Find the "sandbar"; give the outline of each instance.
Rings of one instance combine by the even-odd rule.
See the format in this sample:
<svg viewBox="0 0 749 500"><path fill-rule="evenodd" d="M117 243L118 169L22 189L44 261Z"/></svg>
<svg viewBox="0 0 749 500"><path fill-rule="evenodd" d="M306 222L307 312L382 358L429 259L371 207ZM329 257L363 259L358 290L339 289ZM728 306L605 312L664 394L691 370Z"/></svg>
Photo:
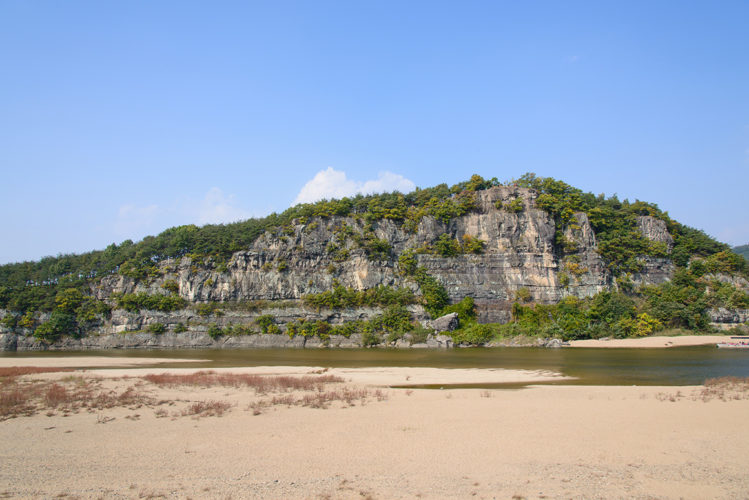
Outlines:
<svg viewBox="0 0 749 500"><path fill-rule="evenodd" d="M63 415L58 411L0 421L0 494L6 497L152 498L612 498L743 498L749 496L749 426L741 424L749 413L749 398L703 398L703 387L664 387L530 386L521 390L481 389L379 389L385 397L345 403L333 402L326 409L278 404L256 413L252 404L259 396L251 390L232 387L160 387L139 378L143 373L192 373L190 368L77 371L76 376L100 380L110 390L132 387L156 400L173 401L175 405L121 407ZM257 367L241 369L241 373L343 376L346 387L379 387L409 377L409 381L440 380L453 383L550 375L513 370L459 370L414 368L320 369L316 367ZM178 410L194 402L225 400L232 408L221 417L178 416ZM33 375L24 377L70 377L70 372ZM216 369L237 374L240 369Z"/></svg>
<svg viewBox="0 0 749 500"><path fill-rule="evenodd" d="M687 335L683 336L655 336L639 338L611 339L596 339L576 340L570 341L570 347L601 348L661 348L712 345L723 342L731 342L731 336L719 335L706 335L702 336L692 335Z"/></svg>

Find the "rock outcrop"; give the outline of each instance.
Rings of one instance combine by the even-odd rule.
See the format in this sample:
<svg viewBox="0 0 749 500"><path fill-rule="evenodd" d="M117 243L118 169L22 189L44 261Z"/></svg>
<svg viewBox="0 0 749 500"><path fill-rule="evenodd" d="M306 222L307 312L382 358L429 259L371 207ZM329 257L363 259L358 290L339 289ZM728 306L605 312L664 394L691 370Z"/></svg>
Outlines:
<svg viewBox="0 0 749 500"><path fill-rule="evenodd" d="M139 281L116 273L103 278L90 290L95 297L112 303L112 295L132 293L165 294L170 283L189 306L183 310L171 312L114 310L108 319L91 328L87 338L66 341L71 348L87 349L87 345L122 347L149 345L168 347L178 335L181 345L207 347L230 346L303 346L304 342L296 338L282 341L258 335L212 340L206 333L209 326L250 325L260 315L271 315L280 327L292 321L323 321L333 325L371 318L381 311L376 308L318 310L303 306L303 296L330 290L337 284L360 291L382 285L420 290L416 284L397 269L398 256L408 249L417 249L417 263L444 286L452 303L473 296L480 322L509 322L511 306L520 292L537 303L554 303L567 296L586 297L618 285L597 251L596 235L585 213L575 213L575 223L564 228L564 235L575 251L561 250L555 238L557 229L550 215L535 206L536 192L524 188L502 186L476 192L476 210L446 223L429 216L422 218L415 231L386 218L371 222L351 217L311 218L259 236L249 248L235 252L227 263L196 261L189 257L160 261L158 276ZM443 233L460 242L465 236L484 241L483 252L444 257L433 253L418 253L418 249L430 248ZM669 258L642 258L642 270L631 278L635 283L656 284L669 279L675 268ZM637 224L644 236L671 248L674 243L663 222L652 217L639 217ZM0 349L35 348L23 335L15 340L6 338ZM219 303L225 306L218 314L199 315L198 304ZM141 331L156 323L165 325L167 333L159 336L125 332ZM390 250L373 255L366 246L366 241L385 241ZM413 317L422 322L429 319L421 305L409 306ZM521 199L523 209L517 212L497 208ZM331 345L347 344L342 340L330 340ZM179 324L188 331L176 333Z"/></svg>
<svg viewBox="0 0 749 500"><path fill-rule="evenodd" d="M457 313L453 312L435 319L426 323L426 327L432 329L436 332L446 332L453 331L457 329L459 325L459 319Z"/></svg>

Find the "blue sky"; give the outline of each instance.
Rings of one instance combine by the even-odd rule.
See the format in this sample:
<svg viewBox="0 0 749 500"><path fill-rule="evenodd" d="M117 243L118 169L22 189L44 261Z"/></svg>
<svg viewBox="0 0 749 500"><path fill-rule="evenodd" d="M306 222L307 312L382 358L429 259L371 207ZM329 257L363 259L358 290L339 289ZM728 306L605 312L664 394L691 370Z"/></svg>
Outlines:
<svg viewBox="0 0 749 500"><path fill-rule="evenodd" d="M177 224L223 222L283 210L296 201L325 195L460 182L474 173L507 181L528 171L557 178L588 191L654 202L678 220L734 245L749 242L746 194L749 171L749 2L612 2L387 2L169 2L0 1L0 157L1 263L95 249L130 238L136 240Z"/></svg>

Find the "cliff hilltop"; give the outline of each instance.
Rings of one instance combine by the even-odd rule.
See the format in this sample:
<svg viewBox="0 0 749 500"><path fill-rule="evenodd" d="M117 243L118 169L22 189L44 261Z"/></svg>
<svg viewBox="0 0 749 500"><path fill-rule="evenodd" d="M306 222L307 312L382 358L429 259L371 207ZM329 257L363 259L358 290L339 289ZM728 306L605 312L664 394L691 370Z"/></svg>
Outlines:
<svg viewBox="0 0 749 500"><path fill-rule="evenodd" d="M669 327L705 331L723 326L738 327L748 319L749 302L746 261L700 231L683 226L652 204L586 194L560 181L527 175L506 184L476 176L453 187L443 185L406 194L393 193L299 205L279 214L228 225L178 227L136 243L129 241L95 252L0 266L1 348L10 349L137 347L147 346L178 347L425 345L481 344L523 336L557 337L561 339L647 335ZM450 313L455 320L430 320Z"/></svg>

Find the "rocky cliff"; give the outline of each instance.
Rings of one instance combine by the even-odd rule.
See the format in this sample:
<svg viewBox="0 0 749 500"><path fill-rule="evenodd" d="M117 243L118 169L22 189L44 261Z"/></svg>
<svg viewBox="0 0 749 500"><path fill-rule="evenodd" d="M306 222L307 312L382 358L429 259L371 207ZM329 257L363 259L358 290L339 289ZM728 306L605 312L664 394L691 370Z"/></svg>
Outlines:
<svg viewBox="0 0 749 500"><path fill-rule="evenodd" d="M247 321L258 314L272 313L282 324L298 318L321 319L334 323L371 317L376 310L316 311L303 308L300 301L304 295L330 290L334 283L360 290L382 285L418 289L414 283L397 271L397 257L408 249L428 248L444 233L459 242L465 234L485 242L482 253L444 257L430 253L417 254L418 263L443 284L454 303L469 295L474 298L480 322L506 322L518 290L525 289L530 295L527 300L543 303L554 303L567 296L587 297L617 284L596 249L596 236L584 212L575 214L575 223L565 227L565 236L575 244L575 252L563 253L555 242L555 224L548 214L535 206L535 192L523 188L497 187L477 193L477 210L444 224L432 217L424 217L412 233L387 218L372 223L349 217L316 218L262 235L250 249L234 253L224 271L186 258L161 262L162 276L146 281L138 281L119 275L106 276L93 291L97 298L108 299L114 293L164 293L165 282L176 281L179 295L191 303L211 303L241 304L251 301L265 301L260 310L248 312L233 311L218 319L219 323ZM200 317L189 310L170 313L143 312L138 314L115 311L109 324L102 326L100 333L112 333L143 328L153 321L168 324L199 322ZM644 267L632 280L637 283L659 283L670 278L674 266L667 258L643 258ZM671 245L672 241L663 221L650 217L639 217L639 225L645 237ZM385 258L369 256L357 241L367 236L388 242L390 249ZM507 204L516 199L522 200L522 210L513 212L495 208L497 201ZM413 307L418 319L427 319L422 309Z"/></svg>
<svg viewBox="0 0 749 500"><path fill-rule="evenodd" d="M564 225L537 206L537 192L516 186L497 186L475 192L474 207L466 214L443 221L427 214L411 226L385 217L373 220L362 217L338 216L301 218L258 237L249 248L235 252L227 262L187 257L159 261L158 270L146 279L135 279L116 272L94 282L90 291L95 298L115 306L115 298L124 294L177 295L186 301L186 308L164 312L145 309L133 313L116 307L106 318L88 325L88 338L130 335L132 340L88 340L116 347L143 345L217 346L216 340L205 335L212 324L221 328L231 325L248 325L248 331L260 332L256 319L270 314L281 335L291 322L322 321L332 325L374 318L383 308L374 307L335 309L306 307L302 298L340 286L361 291L380 286L411 289L418 298L420 286L398 266L398 257L411 250L419 266L443 286L452 304L466 297L473 297L479 322L509 322L513 303L520 299L527 303L553 304L568 296L588 297L605 290L620 286L599 252L595 232L585 212L574 213ZM641 256L639 270L626 278L630 285L663 283L672 277L675 267L668 257ZM637 228L645 239L660 243L669 254L675 243L663 220L649 216L637 216ZM304 345L306 339L271 340L258 334L253 340L223 340L220 344L253 345ZM424 325L429 316L419 302L409 306L410 315ZM165 327L165 335L137 338L155 323ZM6 335L5 345L33 347L22 335L15 340ZM439 252L434 249L446 241L456 247L455 252ZM469 251L459 245L465 242L480 242ZM332 345L347 345L352 342L333 339ZM86 349L85 339L75 345Z"/></svg>

